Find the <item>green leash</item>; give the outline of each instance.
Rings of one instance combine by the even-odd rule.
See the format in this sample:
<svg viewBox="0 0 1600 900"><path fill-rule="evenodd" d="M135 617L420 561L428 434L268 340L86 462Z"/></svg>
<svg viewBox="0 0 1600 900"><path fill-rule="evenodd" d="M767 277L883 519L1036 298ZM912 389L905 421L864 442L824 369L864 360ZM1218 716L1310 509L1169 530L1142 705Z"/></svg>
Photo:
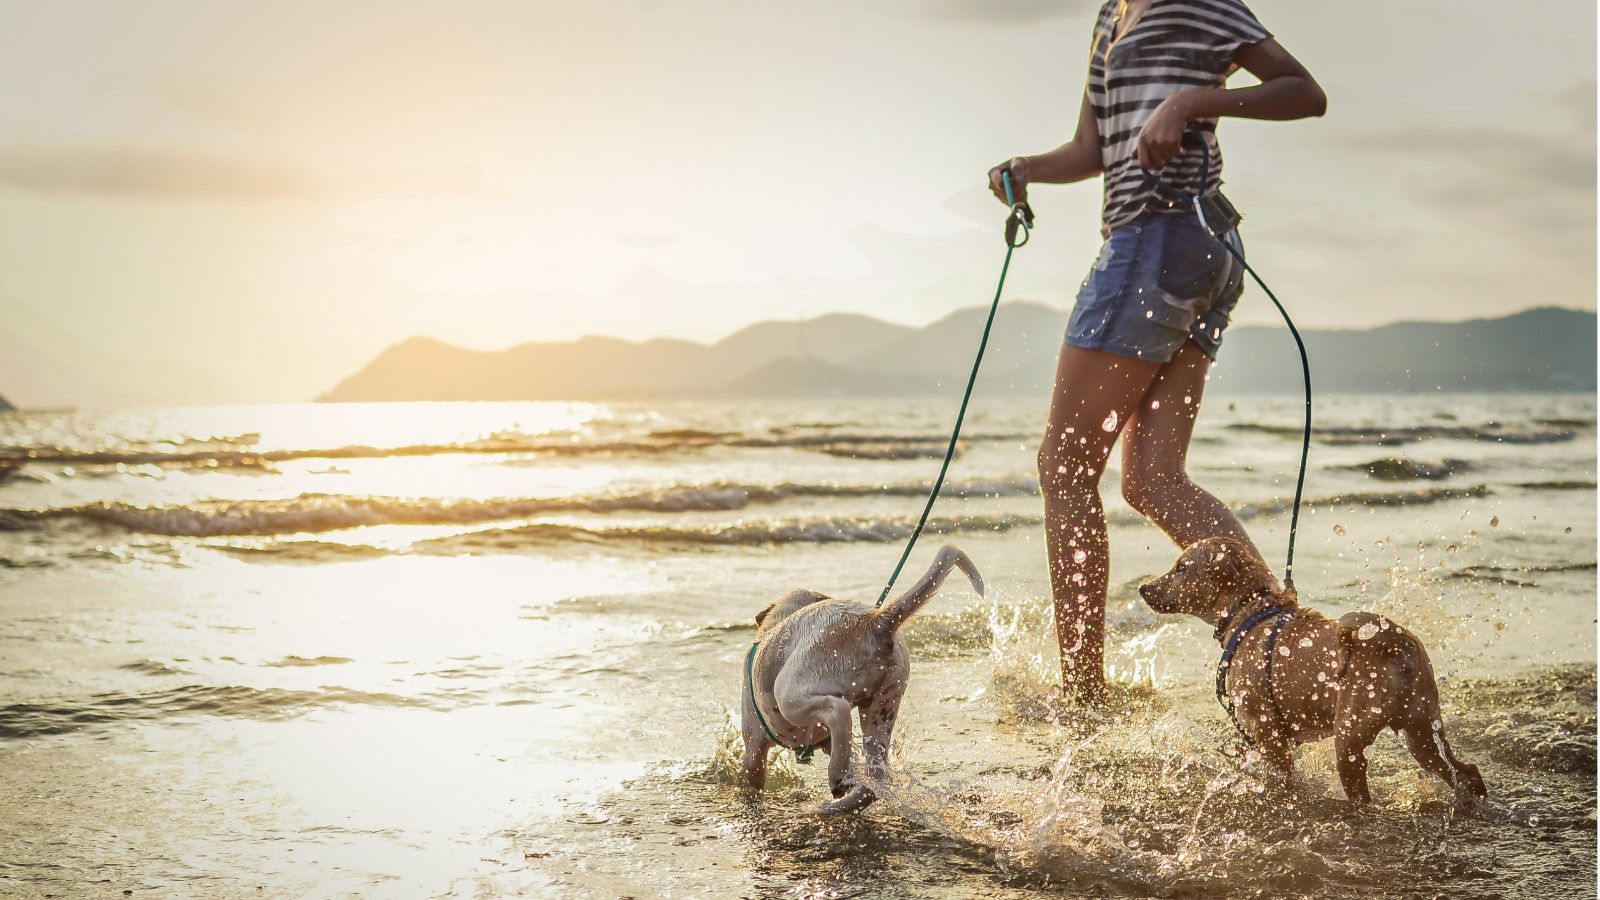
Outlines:
<svg viewBox="0 0 1600 900"><path fill-rule="evenodd" d="M1010 212L1005 224L1005 237L1007 248L995 293L988 313L983 332L939 473L918 522L909 539L899 560L875 605L881 607L899 576L925 526L932 509L938 497L957 446L958 439L991 332L1014 250L1028 242L1035 219L1027 203L1017 203L1013 191L1011 172L1007 168L1002 174L1004 187ZM1022 241L1015 240L1020 229Z"/></svg>
<svg viewBox="0 0 1600 900"><path fill-rule="evenodd" d="M1007 169L1001 172L1009 211L1005 224L1006 253L979 345L940 470L917 523L894 570L874 606L882 606L925 527L928 518L941 490L956 449L959 436L991 332L1014 250L1026 244L1030 237L1035 218L1028 204L1015 201L1011 172ZM780 740L772 731L761 712L755 693L753 674L753 661L760 645L758 640L752 644L745 661L745 683L758 721L769 739L778 746L793 750L797 763L808 764L813 760L815 750L826 742L804 747L792 747Z"/></svg>

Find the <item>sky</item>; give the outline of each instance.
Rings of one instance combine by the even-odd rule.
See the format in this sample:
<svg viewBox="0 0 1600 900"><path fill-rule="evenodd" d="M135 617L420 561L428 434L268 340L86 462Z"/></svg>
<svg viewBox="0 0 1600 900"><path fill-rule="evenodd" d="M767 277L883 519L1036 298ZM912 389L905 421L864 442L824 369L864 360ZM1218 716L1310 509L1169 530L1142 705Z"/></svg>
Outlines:
<svg viewBox="0 0 1600 900"><path fill-rule="evenodd" d="M483 350L597 334L715 340L751 322L851 311L915 325L988 301L1003 251L1002 209L984 189L987 168L1013 155L1044 152L1072 136L1096 3L1091 0L821 0L806 4L689 0L299 2L6 0L0 10L0 322L0 393L19 405L95 407L306 400L326 390L391 343L419 334ZM1459 320L1547 305L1595 308L1595 4L1565 0L1527 9L1486 0L1256 1L1250 8L1319 79L1330 99L1326 117L1290 123L1222 122L1228 194L1247 216L1242 231L1252 260L1305 327L1363 328L1406 319ZM1013 264L1007 296L1068 308L1098 248L1099 183L1035 188L1039 230ZM1267 299L1249 290L1235 322L1274 322Z"/></svg>

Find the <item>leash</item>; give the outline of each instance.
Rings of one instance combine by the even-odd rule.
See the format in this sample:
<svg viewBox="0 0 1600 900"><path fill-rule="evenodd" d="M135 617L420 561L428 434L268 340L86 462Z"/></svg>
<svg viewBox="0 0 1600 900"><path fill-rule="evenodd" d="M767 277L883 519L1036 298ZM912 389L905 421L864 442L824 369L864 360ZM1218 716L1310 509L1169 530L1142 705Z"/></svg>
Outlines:
<svg viewBox="0 0 1600 900"><path fill-rule="evenodd" d="M882 607L924 529L929 516L941 490L953 456L990 335L1014 251L1028 242L1036 219L1027 203L1018 203L1014 196L1011 172L1007 169L1001 172L1009 212L1005 225L1005 238L1007 249L981 338L945 454L938 475L917 523L892 573L874 606ZM1020 231L1022 240L1016 239Z"/></svg>
<svg viewBox="0 0 1600 900"><path fill-rule="evenodd" d="M1034 235L1034 210L1025 203L1018 203L1011 187L1011 170L1007 167L1000 175L1005 186L1005 201L1010 210L1005 220L1005 263L1000 264L1000 283L995 284L995 297L989 304L989 316L984 322L984 335L978 342L978 356L973 357L973 372L966 377L966 392L962 396L962 408L955 413L955 428L950 430L950 443L944 450L944 463L939 464L939 477L934 481L925 504L903 552L874 607L882 607L899 575L928 522L931 513L955 454L955 444L962 434L962 424L966 419L966 407L973 398L973 387L978 381L978 371L984 363L984 351L989 348L989 332L994 330L995 314L1000 308L1000 295L1005 292L1005 273L1011 271L1011 254ZM761 641L750 644L750 652L744 655L744 681L750 694L750 708L755 709L755 721L760 722L768 740L795 753L795 761L809 764L817 749L828 741L819 741L810 746L790 746L778 739L762 714L762 705L755 700L755 652L763 646Z"/></svg>
<svg viewBox="0 0 1600 900"><path fill-rule="evenodd" d="M1210 171L1210 149L1202 138L1198 143L1202 153L1200 193L1189 195L1163 184L1150 170L1140 167L1146 178L1156 186L1158 192L1191 204L1203 229L1229 252L1267 295L1285 323L1296 345L1301 361L1304 389L1304 416L1301 451L1287 545L1284 585L1287 590L1294 592L1293 565L1299 517L1307 469L1312 427L1312 381L1308 355L1303 338L1280 300L1239 251L1222 237L1235 229L1241 217L1229 201L1218 191L1205 193Z"/></svg>
<svg viewBox="0 0 1600 900"><path fill-rule="evenodd" d="M1216 694L1219 702L1227 713L1246 746L1254 747L1256 743L1239 721L1235 705L1226 689L1226 679L1231 667L1231 662L1243 637L1260 624L1270 618L1276 617L1276 621L1269 635L1266 650L1265 682L1267 697L1276 719L1282 721L1282 715L1272 690L1272 672L1277 640L1287 622L1295 613L1291 610L1271 606L1257 612L1240 625L1229 637L1218 665L1216 679ZM1225 620L1218 628L1225 629L1229 622Z"/></svg>
<svg viewBox="0 0 1600 900"><path fill-rule="evenodd" d="M881 607L900 574L925 526L940 492L956 449L959 436L988 342L1014 251L1028 242L1036 218L1028 204L1015 199L1011 172L1007 168L1001 174L1009 211L1005 224L1005 240L1007 247L994 296L991 302L980 342L939 472L917 523L893 571L874 606ZM804 747L792 747L778 738L765 720L756 697L753 674L753 662L760 645L758 641L753 643L747 654L745 665L745 686L758 721L766 735L774 744L794 752L797 763L808 764L813 760L814 752L826 742Z"/></svg>

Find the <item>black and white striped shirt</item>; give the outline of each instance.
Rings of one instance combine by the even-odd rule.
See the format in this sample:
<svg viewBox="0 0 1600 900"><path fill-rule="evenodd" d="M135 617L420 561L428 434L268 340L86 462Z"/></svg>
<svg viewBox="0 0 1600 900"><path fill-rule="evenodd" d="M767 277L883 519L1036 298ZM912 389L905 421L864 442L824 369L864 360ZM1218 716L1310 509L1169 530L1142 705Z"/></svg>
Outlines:
<svg viewBox="0 0 1600 900"><path fill-rule="evenodd" d="M1117 40L1118 14L1124 0L1106 0L1100 11L1094 32L1087 89L1100 134L1104 178L1103 223L1107 231L1138 216L1156 193L1141 171L1134 153L1138 136L1152 112L1167 96L1180 90L1223 85L1228 75L1237 68L1233 60L1238 48L1271 37L1241 0L1154 0L1130 30ZM1181 152L1157 173L1164 184L1190 195L1200 191L1202 155L1197 138L1209 147L1211 162L1205 192L1215 190L1221 183L1221 156L1215 135L1216 119L1192 120Z"/></svg>

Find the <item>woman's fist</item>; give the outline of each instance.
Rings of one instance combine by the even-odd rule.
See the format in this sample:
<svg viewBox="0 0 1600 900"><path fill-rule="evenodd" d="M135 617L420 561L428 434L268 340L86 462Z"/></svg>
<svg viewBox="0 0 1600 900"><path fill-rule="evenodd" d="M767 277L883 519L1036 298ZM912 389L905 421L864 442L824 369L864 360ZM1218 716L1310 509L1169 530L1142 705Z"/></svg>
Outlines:
<svg viewBox="0 0 1600 900"><path fill-rule="evenodd" d="M1168 96L1154 111L1141 130L1136 143L1135 154L1141 166L1151 170L1158 169L1180 154L1182 138L1190 117L1185 107L1184 94L1180 92Z"/></svg>
<svg viewBox="0 0 1600 900"><path fill-rule="evenodd" d="M1015 202L1019 204L1026 201L1026 187L1028 180L1026 167L1027 157L1015 157L992 168L988 174L990 190L1003 204L1008 202L1002 174L1009 170L1011 174L1012 189Z"/></svg>

